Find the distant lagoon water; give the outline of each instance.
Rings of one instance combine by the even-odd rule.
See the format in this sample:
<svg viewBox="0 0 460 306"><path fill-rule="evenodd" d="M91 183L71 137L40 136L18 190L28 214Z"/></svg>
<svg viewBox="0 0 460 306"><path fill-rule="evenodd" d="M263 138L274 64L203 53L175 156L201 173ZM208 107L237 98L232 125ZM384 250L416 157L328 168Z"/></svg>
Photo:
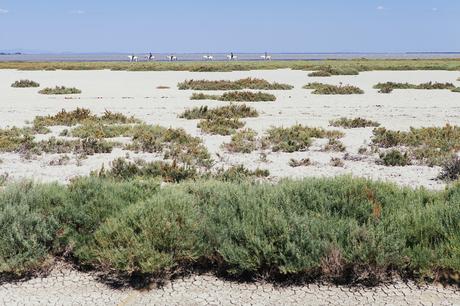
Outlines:
<svg viewBox="0 0 460 306"><path fill-rule="evenodd" d="M357 59L361 58L370 59L432 59L443 58L460 59L460 52L450 52L442 53L437 53L269 53L273 60L284 60L288 61L303 60L347 59ZM119 62L128 61L129 53L61 53L57 54L6 54L0 55L0 61L48 62ZM203 55L212 55L215 61L223 61L227 60L227 53L153 53L156 61L167 61L167 55L173 55L177 57L178 61L203 61ZM234 53L240 61L248 61L261 60L262 53ZM139 57L139 61L145 61L147 57L148 53L135 53L134 55Z"/></svg>

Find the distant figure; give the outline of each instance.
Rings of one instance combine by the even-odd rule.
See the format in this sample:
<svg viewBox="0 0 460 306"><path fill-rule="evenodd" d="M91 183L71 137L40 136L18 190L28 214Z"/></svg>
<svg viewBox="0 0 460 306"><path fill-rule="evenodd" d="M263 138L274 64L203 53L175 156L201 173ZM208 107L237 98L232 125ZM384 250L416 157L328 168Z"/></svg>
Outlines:
<svg viewBox="0 0 460 306"><path fill-rule="evenodd" d="M230 55L227 55L227 59L230 61L236 60L237 59L237 55L236 57L232 51Z"/></svg>
<svg viewBox="0 0 460 306"><path fill-rule="evenodd" d="M138 57L133 54L129 56L128 57L130 62L136 62L138 61Z"/></svg>
<svg viewBox="0 0 460 306"><path fill-rule="evenodd" d="M203 58L205 61L213 61L213 56L211 55L204 55Z"/></svg>
<svg viewBox="0 0 460 306"><path fill-rule="evenodd" d="M265 52L263 56L262 54L261 58L264 60L268 60L268 61L272 59L273 58L269 55L267 54L269 53Z"/></svg>
<svg viewBox="0 0 460 306"><path fill-rule="evenodd" d="M153 54L151 53L149 53L148 60L148 61L152 61L154 58Z"/></svg>
<svg viewBox="0 0 460 306"><path fill-rule="evenodd" d="M167 55L167 59L170 61L177 61L177 57L173 55L169 55L168 57Z"/></svg>

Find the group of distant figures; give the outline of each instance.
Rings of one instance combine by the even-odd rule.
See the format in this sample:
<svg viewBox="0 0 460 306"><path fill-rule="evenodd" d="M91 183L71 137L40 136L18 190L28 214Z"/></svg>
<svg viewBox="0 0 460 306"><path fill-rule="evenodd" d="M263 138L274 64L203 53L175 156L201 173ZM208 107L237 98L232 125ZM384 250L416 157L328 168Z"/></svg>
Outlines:
<svg viewBox="0 0 460 306"><path fill-rule="evenodd" d="M238 60L238 57L232 52L226 56L228 61L234 61ZM155 56L151 53L149 53L145 58L147 62L153 61L155 60ZM133 55L128 56L130 62L138 62L140 57ZM214 60L214 56L210 55L204 55L202 60L208 61L212 61ZM171 55L166 56L167 60L172 62L178 60L177 56ZM266 53L263 55L261 55L261 59L269 61L273 58L269 55Z"/></svg>

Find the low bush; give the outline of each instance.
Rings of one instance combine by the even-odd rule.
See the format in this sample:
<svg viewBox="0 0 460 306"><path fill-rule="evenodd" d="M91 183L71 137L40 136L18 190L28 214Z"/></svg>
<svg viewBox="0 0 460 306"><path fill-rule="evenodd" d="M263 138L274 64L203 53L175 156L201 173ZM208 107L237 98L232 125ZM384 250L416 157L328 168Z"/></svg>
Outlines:
<svg viewBox="0 0 460 306"><path fill-rule="evenodd" d="M380 89L378 92L384 94L388 94L392 92L393 92L394 89L391 87L389 86L385 86L381 88Z"/></svg>
<svg viewBox="0 0 460 306"><path fill-rule="evenodd" d="M231 141L232 142L224 144L226 150L232 153L243 153L247 154L252 152L257 149L258 144L257 143L257 134L254 130L250 129L246 129L239 131L232 136Z"/></svg>
<svg viewBox="0 0 460 306"><path fill-rule="evenodd" d="M342 127L347 129L354 128L375 127L377 127L381 125L377 122L369 120L360 117L352 118L354 119L348 118L343 117L341 118L336 120L332 120L329 122L331 126L338 127Z"/></svg>
<svg viewBox="0 0 460 306"><path fill-rule="evenodd" d="M70 88L63 86L57 86L53 88L45 88L39 91L40 94L49 95L58 95L77 94L81 94L81 90L73 87L71 88Z"/></svg>
<svg viewBox="0 0 460 306"><path fill-rule="evenodd" d="M332 157L330 161L330 165L333 167L344 167L344 163L342 159L336 157Z"/></svg>
<svg viewBox="0 0 460 306"><path fill-rule="evenodd" d="M460 177L460 159L457 154L446 160L442 166L442 170L439 176L438 175L438 179L449 182L458 180Z"/></svg>
<svg viewBox="0 0 460 306"><path fill-rule="evenodd" d="M327 144L324 146L323 150L329 152L327 151L339 152L343 152L347 149L346 148L342 142L336 139L329 139Z"/></svg>
<svg viewBox="0 0 460 306"><path fill-rule="evenodd" d="M39 87L40 85L40 84L36 82L31 80L24 79L22 80L16 81L10 85L12 86L10 87L17 88L22 88Z"/></svg>
<svg viewBox="0 0 460 306"><path fill-rule="evenodd" d="M191 98L191 100L213 100L233 102L261 102L276 101L276 96L267 93L259 92L237 91L232 92L227 92L221 95L209 95L201 93L194 93Z"/></svg>
<svg viewBox="0 0 460 306"><path fill-rule="evenodd" d="M188 119L212 119L217 117L232 118L241 118L258 117L259 113L255 109L244 104L230 104L232 105L213 108L209 108L206 106L196 107L192 109L188 109L178 117Z"/></svg>
<svg viewBox="0 0 460 306"><path fill-rule="evenodd" d="M456 87L451 83L447 83L429 82L416 85L415 84L405 83L388 82L384 83L379 83L374 86L375 89L385 90L387 91L391 89L424 89L428 90L447 89L453 89Z"/></svg>
<svg viewBox="0 0 460 306"><path fill-rule="evenodd" d="M91 113L89 109L82 108L78 108L72 111L67 111L63 109L55 115L39 116L35 117L34 122L33 121L35 127L52 126L71 126L79 124L88 123L113 124L121 124L138 123L141 121L133 117L127 117L126 115L119 113L115 113L106 110L102 116L97 116Z"/></svg>
<svg viewBox="0 0 460 306"><path fill-rule="evenodd" d="M104 178L113 178L119 180L126 180L138 178L162 178L163 181L168 182L179 182L188 179L196 178L198 174L195 168L184 166L178 166L175 162L169 163L161 161L146 162L142 160L138 160L134 163L126 161L124 158L119 158L111 162L110 169L105 169L104 167L98 171L93 172L91 175Z"/></svg>
<svg viewBox="0 0 460 306"><path fill-rule="evenodd" d="M451 90L453 91L451 92L460 93L460 87L457 87Z"/></svg>
<svg viewBox="0 0 460 306"><path fill-rule="evenodd" d="M250 170L246 168L242 165L237 165L228 168L224 170L225 169L219 169L215 175L211 176L215 179L226 182L240 182L247 181L252 178L267 178L271 173L267 170L258 168L254 170Z"/></svg>
<svg viewBox="0 0 460 306"><path fill-rule="evenodd" d="M316 71L313 72L308 75L311 77L326 77L334 75L358 75L360 71L356 69L351 67L342 67L338 68L338 67L327 66L323 66L320 70Z"/></svg>
<svg viewBox="0 0 460 306"><path fill-rule="evenodd" d="M218 117L213 119L205 119L200 121L197 126L199 128L204 132L209 134L216 135L224 135L222 136L230 135L235 133L237 129L241 128L246 124L237 118L230 118Z"/></svg>
<svg viewBox="0 0 460 306"><path fill-rule="evenodd" d="M133 127L129 125L107 125L98 123L94 123L90 122L90 123L83 124L74 128L69 131L65 130L60 136L70 136L82 138L95 138L99 139L104 138L110 138L124 136L126 137L131 135Z"/></svg>
<svg viewBox="0 0 460 306"><path fill-rule="evenodd" d="M331 95L341 95L360 94L364 94L363 90L355 86L349 85L339 85L339 86L327 84L319 83L309 83L302 88L307 89L313 89L313 90L312 94Z"/></svg>
<svg viewBox="0 0 460 306"><path fill-rule="evenodd" d="M387 152L384 152L380 154L380 158L382 163L386 166L406 166L411 164L407 152L403 153L402 153L398 150L393 149Z"/></svg>
<svg viewBox="0 0 460 306"><path fill-rule="evenodd" d="M267 132L267 136L263 138L264 146L271 146L272 150L275 152L279 151L286 152L305 151L311 144L313 138L339 138L343 137L343 133L336 131L327 131L323 129L306 127L299 124L288 128L280 127L272 127Z"/></svg>
<svg viewBox="0 0 460 306"><path fill-rule="evenodd" d="M293 86L286 84L275 83L271 83L263 79L249 78L234 81L220 80L219 81L199 80L187 80L177 85L180 90L240 90L246 89L263 90L289 90L293 88Z"/></svg>
<svg viewBox="0 0 460 306"><path fill-rule="evenodd" d="M161 280L197 265L222 274L257 278L294 280L301 279L373 284L393 277L395 273L420 280L438 280L442 276L460 274L459 242L460 224L455 222L460 214L460 185L455 184L440 192L398 187L392 184L348 177L307 179L299 181L285 180L279 183L257 183L238 178L246 170L234 169L222 180L201 180L176 184L160 188L159 182L143 179L120 180L100 177L80 178L67 185L22 183L8 186L0 192L0 273L20 276L31 273L47 266L53 256L64 254L77 266L109 273L112 280L121 277L145 278Z"/></svg>
<svg viewBox="0 0 460 306"><path fill-rule="evenodd" d="M187 133L182 129L166 128L156 125L143 125L134 126L132 132L132 137L133 143L126 146L126 149L154 153L162 153L164 159L168 159L175 160L179 163L193 166L208 167L211 165L212 161L210 155L200 138L193 137Z"/></svg>
<svg viewBox="0 0 460 306"><path fill-rule="evenodd" d="M397 147L401 146L406 147L408 155L411 160L417 160L421 163L431 166L436 165L442 165L445 160L460 150L460 127L448 125L444 127L411 128L408 132L388 130L384 128L378 128L374 130L374 134L372 141L374 145L385 148Z"/></svg>

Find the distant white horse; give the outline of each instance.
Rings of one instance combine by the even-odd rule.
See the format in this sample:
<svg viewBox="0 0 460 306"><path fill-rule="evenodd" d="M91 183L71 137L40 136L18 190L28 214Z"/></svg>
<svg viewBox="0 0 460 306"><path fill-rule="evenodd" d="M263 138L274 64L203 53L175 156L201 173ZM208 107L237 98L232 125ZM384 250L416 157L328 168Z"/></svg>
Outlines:
<svg viewBox="0 0 460 306"><path fill-rule="evenodd" d="M147 61L154 61L155 60L155 56L151 55L147 55L146 58Z"/></svg>
<svg viewBox="0 0 460 306"><path fill-rule="evenodd" d="M272 56L270 55L263 55L260 57L264 60L271 61L272 60Z"/></svg>
<svg viewBox="0 0 460 306"><path fill-rule="evenodd" d="M166 57L169 61L177 61L177 57L173 55L170 55Z"/></svg>
<svg viewBox="0 0 460 306"><path fill-rule="evenodd" d="M131 55L129 56L128 57L130 62L138 62L138 58L139 60L138 56Z"/></svg>
<svg viewBox="0 0 460 306"><path fill-rule="evenodd" d="M214 59L215 58L211 55L204 55L203 58L205 61L213 61Z"/></svg>
<svg viewBox="0 0 460 306"><path fill-rule="evenodd" d="M229 61L236 60L239 58L235 55L227 55L227 58Z"/></svg>

